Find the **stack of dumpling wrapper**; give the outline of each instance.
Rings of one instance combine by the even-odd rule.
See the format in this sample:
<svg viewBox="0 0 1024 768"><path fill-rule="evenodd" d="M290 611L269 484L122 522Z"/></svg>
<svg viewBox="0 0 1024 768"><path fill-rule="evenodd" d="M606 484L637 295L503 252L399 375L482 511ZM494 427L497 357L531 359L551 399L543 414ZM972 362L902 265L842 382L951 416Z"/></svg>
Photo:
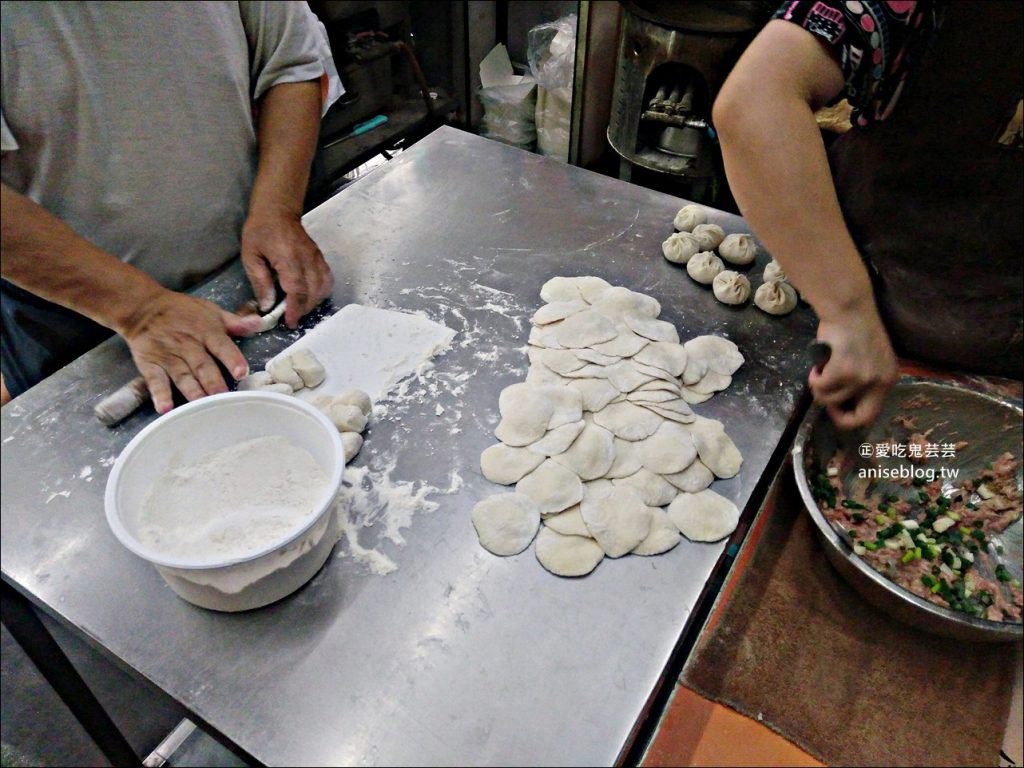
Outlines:
<svg viewBox="0 0 1024 768"><path fill-rule="evenodd" d="M481 501L471 513L481 544L496 555L519 554L536 541L535 554L545 569L562 576L582 576L592 571L605 557L664 554L679 543L680 533L695 541L719 541L734 530L740 514L733 503L708 488L716 478L730 478L738 472L743 459L720 422L696 415L691 408L725 389L744 360L734 342L715 336L701 336L682 343L673 324L657 319L662 307L652 297L610 284L598 277L555 277L543 285L540 296L547 303L533 316L528 351L530 366L525 381L505 388L498 399L501 420L494 434L501 441L481 454L482 473L492 482L515 486L514 492L497 494Z"/></svg>

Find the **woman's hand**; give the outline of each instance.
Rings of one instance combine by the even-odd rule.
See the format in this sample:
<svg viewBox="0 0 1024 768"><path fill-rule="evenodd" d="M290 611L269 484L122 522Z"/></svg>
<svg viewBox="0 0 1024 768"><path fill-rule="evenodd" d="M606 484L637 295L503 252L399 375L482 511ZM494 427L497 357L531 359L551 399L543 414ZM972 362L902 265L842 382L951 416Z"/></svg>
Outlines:
<svg viewBox="0 0 1024 768"><path fill-rule="evenodd" d="M822 370L813 369L807 379L815 401L824 406L837 428L847 430L869 425L878 417L885 396L898 377L897 360L882 322L873 304L819 322L817 340L828 343L832 350L831 357Z"/></svg>

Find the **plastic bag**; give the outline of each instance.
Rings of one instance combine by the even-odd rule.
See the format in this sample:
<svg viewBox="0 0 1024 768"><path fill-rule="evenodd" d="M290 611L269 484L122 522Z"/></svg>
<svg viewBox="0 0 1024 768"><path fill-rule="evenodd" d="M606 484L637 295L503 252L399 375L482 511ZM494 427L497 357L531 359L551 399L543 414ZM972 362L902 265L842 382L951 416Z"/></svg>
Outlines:
<svg viewBox="0 0 1024 768"><path fill-rule="evenodd" d="M576 38L577 16L569 15L554 22L538 25L528 32L528 60L532 74L539 84L535 119L538 153L567 162L569 148L573 81L576 50Z"/></svg>
<svg viewBox="0 0 1024 768"><path fill-rule="evenodd" d="M535 127L536 95L536 84L530 79L519 84L496 86L480 88L477 95L484 108L484 113L480 127L480 135L527 150L533 151L537 137Z"/></svg>
<svg viewBox="0 0 1024 768"><path fill-rule="evenodd" d="M572 88L558 88L550 89L538 87L536 115L536 133L537 151L543 155L566 161L568 157L570 136Z"/></svg>
<svg viewBox="0 0 1024 768"><path fill-rule="evenodd" d="M549 90L572 87L575 61L577 16L573 14L552 22L539 25L529 30L527 52L529 65L533 76L539 85Z"/></svg>

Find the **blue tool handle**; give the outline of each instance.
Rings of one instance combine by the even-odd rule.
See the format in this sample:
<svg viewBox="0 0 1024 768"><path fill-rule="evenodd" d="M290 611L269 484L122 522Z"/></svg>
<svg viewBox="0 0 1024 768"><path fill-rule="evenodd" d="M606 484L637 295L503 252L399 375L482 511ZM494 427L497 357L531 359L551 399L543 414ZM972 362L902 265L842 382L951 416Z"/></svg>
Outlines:
<svg viewBox="0 0 1024 768"><path fill-rule="evenodd" d="M385 115L378 115L362 123L356 125L353 129L350 135L355 137L367 132L387 122L389 118Z"/></svg>

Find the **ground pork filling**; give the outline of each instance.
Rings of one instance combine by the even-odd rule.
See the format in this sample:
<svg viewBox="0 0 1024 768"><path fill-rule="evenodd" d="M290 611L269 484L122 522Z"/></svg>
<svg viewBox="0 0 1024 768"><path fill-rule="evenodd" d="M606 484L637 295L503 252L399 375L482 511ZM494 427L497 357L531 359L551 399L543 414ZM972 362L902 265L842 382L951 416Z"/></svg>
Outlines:
<svg viewBox="0 0 1024 768"><path fill-rule="evenodd" d="M1016 475L1019 460L1007 452L985 467L978 475L954 488L943 488L942 480L906 480L904 493L883 496L880 492L845 493L842 486L840 467L845 466L842 454L834 455L825 467L816 466L809 469L813 495L824 515L840 531L856 553L878 571L911 592L938 605L992 621L1021 622L1023 596L1020 584L999 561L1000 545L990 540L1021 516L1022 502Z"/></svg>

